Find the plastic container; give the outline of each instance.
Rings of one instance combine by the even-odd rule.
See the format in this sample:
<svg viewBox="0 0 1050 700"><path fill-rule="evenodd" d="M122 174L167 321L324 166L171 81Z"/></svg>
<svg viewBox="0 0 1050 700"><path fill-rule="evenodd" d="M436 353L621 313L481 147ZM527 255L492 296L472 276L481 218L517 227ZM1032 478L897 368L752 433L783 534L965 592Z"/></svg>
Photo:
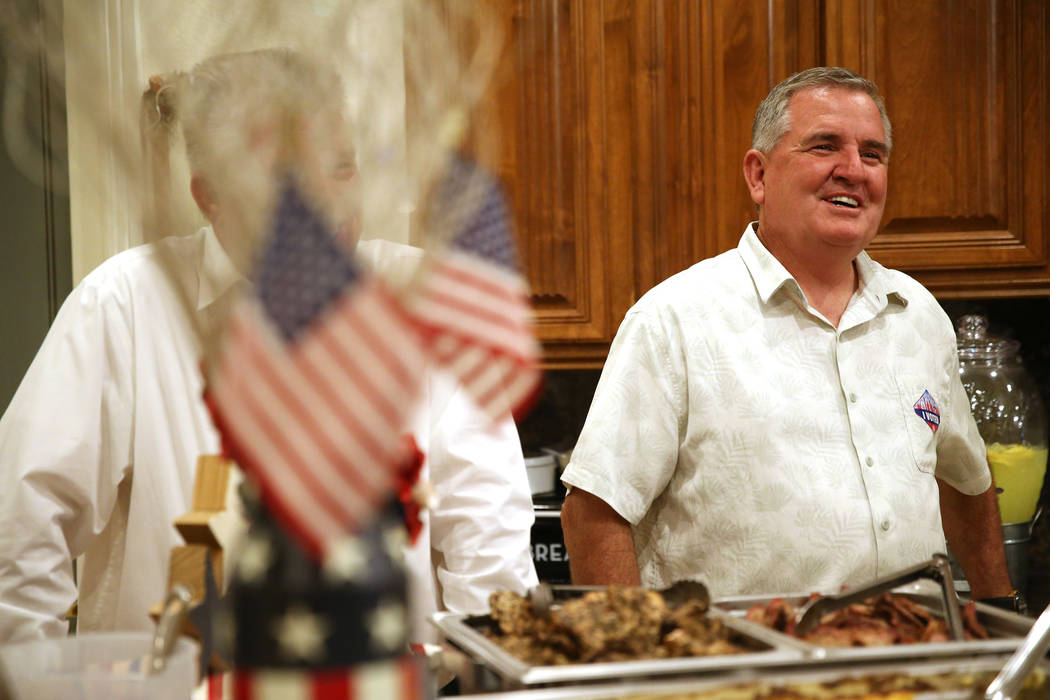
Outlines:
<svg viewBox="0 0 1050 700"><path fill-rule="evenodd" d="M37 641L0 647L0 669L16 700L47 700L86 699L127 700L145 698L161 700L189 700L196 682L199 646L186 638L179 638L164 671L154 676L145 676L143 671L150 648L152 633L94 633L56 640Z"/></svg>
<svg viewBox="0 0 1050 700"><path fill-rule="evenodd" d="M532 494L541 494L551 492L555 489L556 458L552 455L541 455L543 456L529 457L525 458L525 463L528 480Z"/></svg>

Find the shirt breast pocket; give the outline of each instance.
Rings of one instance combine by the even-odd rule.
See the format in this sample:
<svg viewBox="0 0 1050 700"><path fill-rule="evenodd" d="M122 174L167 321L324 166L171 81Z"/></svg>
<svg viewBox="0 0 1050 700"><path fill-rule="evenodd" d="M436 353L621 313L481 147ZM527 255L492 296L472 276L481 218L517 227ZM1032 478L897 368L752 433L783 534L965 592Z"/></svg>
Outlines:
<svg viewBox="0 0 1050 700"><path fill-rule="evenodd" d="M936 455L937 435L941 421L941 388L930 383L929 379L916 376L900 375L895 377L898 391L901 415L905 425L908 445L915 465L923 473L934 473L936 466Z"/></svg>

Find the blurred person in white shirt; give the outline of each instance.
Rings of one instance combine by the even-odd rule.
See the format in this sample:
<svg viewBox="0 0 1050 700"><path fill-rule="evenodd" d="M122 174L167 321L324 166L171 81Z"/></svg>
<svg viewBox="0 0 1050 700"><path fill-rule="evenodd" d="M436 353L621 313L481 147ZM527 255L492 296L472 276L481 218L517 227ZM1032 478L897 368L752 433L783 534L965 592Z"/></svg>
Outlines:
<svg viewBox="0 0 1050 700"><path fill-rule="evenodd" d="M419 262L422 250L381 240L357 242L356 164L343 127L342 82L330 67L289 50L267 50L213 57L190 72L154 80L144 100L161 130L180 123L192 172L190 191L209 224L192 235L173 236L117 254L88 275L67 299L0 423L0 643L64 636L66 611L78 600L78 631L150 630L149 608L164 598L170 549L182 542L172 522L190 509L195 465L200 455L220 453L220 441L203 401L202 337L220 317L249 269L253 232L263 231L280 141L269 107L294 105L300 118L297 138L310 167L301 168L308 188L362 262L387 277L408 277ZM486 611L488 595L497 589L524 592L537 581L529 550L532 504L516 427L510 417L494 424L449 376L430 371L410 430L425 458L422 476L433 488L432 510L423 513L423 532L407 552L414 642L437 640L425 619L435 610ZM75 584L73 560L79 561Z"/></svg>

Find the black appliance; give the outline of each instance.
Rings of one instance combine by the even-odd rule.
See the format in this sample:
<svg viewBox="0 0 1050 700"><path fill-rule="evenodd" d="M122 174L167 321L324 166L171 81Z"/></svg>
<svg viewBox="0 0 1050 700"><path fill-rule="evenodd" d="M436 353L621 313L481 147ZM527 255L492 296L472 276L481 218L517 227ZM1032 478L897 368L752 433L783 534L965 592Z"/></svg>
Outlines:
<svg viewBox="0 0 1050 700"><path fill-rule="evenodd" d="M543 497L535 494L534 499L535 522L532 528L530 550L539 580L551 584L571 584L568 555L565 548L560 518L561 510L561 496Z"/></svg>

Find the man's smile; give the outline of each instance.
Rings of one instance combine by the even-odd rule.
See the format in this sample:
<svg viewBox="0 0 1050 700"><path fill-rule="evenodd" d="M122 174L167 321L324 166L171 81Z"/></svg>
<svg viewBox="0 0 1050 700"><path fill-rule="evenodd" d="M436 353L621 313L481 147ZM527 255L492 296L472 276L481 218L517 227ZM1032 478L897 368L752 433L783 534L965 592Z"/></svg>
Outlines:
<svg viewBox="0 0 1050 700"><path fill-rule="evenodd" d="M851 208L858 208L860 205L860 201L853 197L845 195L836 195L826 199L826 201L839 206Z"/></svg>

